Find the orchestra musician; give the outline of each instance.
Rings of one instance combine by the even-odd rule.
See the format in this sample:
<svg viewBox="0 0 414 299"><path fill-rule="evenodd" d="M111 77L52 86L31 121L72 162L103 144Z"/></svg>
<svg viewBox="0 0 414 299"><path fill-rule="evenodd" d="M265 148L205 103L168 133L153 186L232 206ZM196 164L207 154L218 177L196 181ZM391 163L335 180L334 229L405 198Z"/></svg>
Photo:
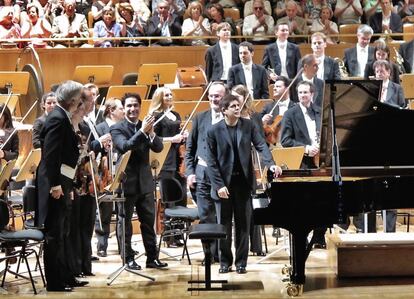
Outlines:
<svg viewBox="0 0 414 299"><path fill-rule="evenodd" d="M2 115L0 115L0 147L2 147L0 150L0 160L9 161L17 158L19 154L19 141L18 134L14 134L9 140L10 135L12 134L14 130L11 113L8 107L4 103L0 103L0 112L3 111ZM6 145L4 143L7 141Z"/></svg>
<svg viewBox="0 0 414 299"><path fill-rule="evenodd" d="M106 257L107 255L108 240L110 232L110 225L113 208L113 202L101 202L99 205L102 227L102 231L100 226L99 219L96 219L95 224L95 233L97 240L97 255L100 257ZM96 130L99 136L105 136L110 133L110 127L124 119L124 110L121 100L112 97L105 102L105 109L103 113L104 121L100 123L96 126ZM111 142L106 142L107 146L104 148L103 155L107 156L111 154L113 159L107 159L108 164L112 160L112 162L116 162L118 154L113 150ZM99 142L99 147L102 148L101 144ZM107 167L111 167L111 165L107 165ZM103 158L100 163L103 163Z"/></svg>
<svg viewBox="0 0 414 299"><path fill-rule="evenodd" d="M149 114L154 115L156 121L163 117L154 127L154 131L157 136L161 137L162 141L168 141L172 143L169 151L160 172L158 177L160 183L161 193L162 197L166 179L175 178L181 183L183 194L181 201L177 202L176 205L187 206L186 182L185 178L179 172L180 163L185 162L180 160L180 147L186 139L188 135L188 131L184 131L182 135L180 131L181 121L181 117L176 111L172 111L173 103L173 95L171 90L167 87L160 87L155 90L153 95L149 109ZM170 239L166 241L168 247L178 247L183 245L179 239Z"/></svg>
<svg viewBox="0 0 414 299"><path fill-rule="evenodd" d="M206 111L197 114L192 121L192 128L186 146L185 163L188 189L196 190L197 205L200 223L217 223L215 206L210 194L211 184L207 174L207 144L206 142L208 129L220 121L223 117L218 105L222 99L228 92L226 85L220 81L216 81L211 84L208 92L208 96L210 105L210 109ZM212 242L210 249L214 256L213 261L218 261L218 249L215 242Z"/></svg>
<svg viewBox="0 0 414 299"><path fill-rule="evenodd" d="M34 149L39 148L41 147L40 136L43 127L46 120L47 115L53 110L57 102L56 100L56 96L54 92L51 92L44 94L41 100L41 108L44 112L42 115L35 120L33 125L32 140L33 147Z"/></svg>
<svg viewBox="0 0 414 299"><path fill-rule="evenodd" d="M235 240L236 254L234 259L237 273L242 274L248 273L246 269L249 247L249 234L252 210L251 193L256 188L256 178L253 171L253 164L251 156L251 148L252 144L261 155L264 164L278 176L281 172L280 167L276 166L265 140L259 133L257 128L251 120L241 117L241 106L239 100L234 95L226 95L220 102L219 107L225 118L209 129L207 135L207 170L211 183L211 196L216 202L217 220L226 227L227 239L219 241L220 247L220 266L219 273L227 273L232 271L233 257L231 248L232 242L232 220L234 214L235 230Z"/></svg>
<svg viewBox="0 0 414 299"><path fill-rule="evenodd" d="M79 152L77 138L72 126L70 116L78 107L81 101L82 84L74 81L65 81L56 90L57 105L47 118L41 134L42 156L36 175L36 184L38 196L38 204L36 214L36 227L44 226L45 237L44 250L44 268L48 291L68 292L75 286L80 286L69 267L67 257L68 234L71 204L73 197L72 189Z"/></svg>
<svg viewBox="0 0 414 299"><path fill-rule="evenodd" d="M323 33L317 32L311 35L311 46L313 53L316 58L318 63L318 67L317 78L324 80L340 80L341 76L338 62L333 59L325 54L325 50L327 46L327 36Z"/></svg>
<svg viewBox="0 0 414 299"><path fill-rule="evenodd" d="M316 168L314 157L319 154L319 138L321 122L321 112L313 100L315 93L315 87L310 81L300 81L296 88L299 100L299 104L287 110L284 115L282 120L281 135L281 146L286 147L305 146L305 154L302 161L301 166L302 169L307 169ZM325 228L315 229L314 232L313 238L315 248L326 248L326 244L324 235L326 230Z"/></svg>
<svg viewBox="0 0 414 299"><path fill-rule="evenodd" d="M125 230L125 244L120 244L126 248L120 252L125 251L125 260L128 268L134 270L140 270L141 266L136 263L134 259L135 252L132 248L131 244L132 230L132 216L135 206L140 222L140 227L143 241L147 257L146 268L163 268L168 266L168 264L160 261L157 255L156 236L154 228L155 215L154 198L154 184L152 177L149 161L149 150L156 152L161 152L163 148L162 140L154 133L153 124L155 120L154 116L147 116L141 121L138 119L141 106L141 98L139 94L131 93L127 93L122 98L125 114L125 119L110 127L110 132L115 149L122 155L131 149L131 155L126 168L126 178L122 185L126 201L122 204L118 204L118 210L120 215L117 228L118 236L122 236L122 216L124 216Z"/></svg>

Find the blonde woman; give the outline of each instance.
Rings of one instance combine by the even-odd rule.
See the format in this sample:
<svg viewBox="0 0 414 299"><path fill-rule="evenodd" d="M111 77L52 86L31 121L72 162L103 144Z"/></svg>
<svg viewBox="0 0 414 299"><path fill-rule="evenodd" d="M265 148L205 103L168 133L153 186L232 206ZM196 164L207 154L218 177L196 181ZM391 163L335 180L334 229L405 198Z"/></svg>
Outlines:
<svg viewBox="0 0 414 299"><path fill-rule="evenodd" d="M210 36L211 34L210 24L208 19L203 17L201 13L205 10L203 6L199 1L194 1L189 4L186 12L189 17L184 20L182 27L182 36ZM206 45L208 40L197 39L184 40L184 44L191 45Z"/></svg>
<svg viewBox="0 0 414 299"><path fill-rule="evenodd" d="M183 189L183 196L181 201L175 204L185 206L186 206L186 181L179 171L180 164L183 163L179 150L181 145L183 145L188 133L180 134L181 118L177 112L172 111L173 103L173 95L170 89L166 87L160 87L155 90L153 95L149 110L151 114L155 117L156 124L154 128L156 135L162 138L163 142L167 141L171 142L171 146L162 168L159 174L160 185L161 189L161 196L163 196L162 190L167 179L173 178L179 181ZM183 245L179 239L169 238L167 241L167 247L178 247ZM158 121L161 118L162 116L162 120Z"/></svg>

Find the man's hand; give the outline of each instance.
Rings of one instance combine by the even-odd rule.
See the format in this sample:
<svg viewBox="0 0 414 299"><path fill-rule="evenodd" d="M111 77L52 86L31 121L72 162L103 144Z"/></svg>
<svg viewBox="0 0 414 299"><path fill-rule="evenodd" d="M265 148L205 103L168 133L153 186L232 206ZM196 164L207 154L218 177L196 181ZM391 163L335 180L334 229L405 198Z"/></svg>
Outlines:
<svg viewBox="0 0 414 299"><path fill-rule="evenodd" d="M227 188L228 187L223 187L221 188L217 191L218 195L221 199L227 199L229 198L229 194L230 194Z"/></svg>
<svg viewBox="0 0 414 299"><path fill-rule="evenodd" d="M193 189L195 188L196 179L196 175L194 174L192 174L188 176L187 179L187 187Z"/></svg>
<svg viewBox="0 0 414 299"><path fill-rule="evenodd" d="M265 124L269 124L271 123L272 115L270 114L265 114L262 118L262 122L265 126Z"/></svg>
<svg viewBox="0 0 414 299"><path fill-rule="evenodd" d="M61 187L57 188L51 191L51 195L54 199L58 199L62 196L64 195L63 191Z"/></svg>
<svg viewBox="0 0 414 299"><path fill-rule="evenodd" d="M142 129L144 133L149 134L151 132L153 128L153 124L155 120L154 116L148 115L144 118L142 125Z"/></svg>
<svg viewBox="0 0 414 299"><path fill-rule="evenodd" d="M280 167L276 165L272 165L272 167L271 165L269 169L272 173L273 171L274 177L277 177L281 175L282 174L282 170L281 167Z"/></svg>

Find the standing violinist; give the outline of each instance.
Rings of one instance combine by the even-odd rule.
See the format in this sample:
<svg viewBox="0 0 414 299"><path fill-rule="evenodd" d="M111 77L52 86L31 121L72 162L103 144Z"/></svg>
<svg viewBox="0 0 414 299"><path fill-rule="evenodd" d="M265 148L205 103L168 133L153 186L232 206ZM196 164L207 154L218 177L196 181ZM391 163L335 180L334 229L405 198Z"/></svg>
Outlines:
<svg viewBox="0 0 414 299"><path fill-rule="evenodd" d="M106 257L107 255L108 240L110 231L110 224L113 208L113 202L101 202L99 205L99 209L102 226L102 230L100 226L99 219L96 219L95 224L95 234L97 238L97 255L100 257ZM108 136L111 126L121 121L124 117L124 110L121 100L114 98L106 100L103 114L104 120L96 126L96 130L99 136ZM116 162L118 154L114 150L112 146L112 142L108 141L105 145L98 142L98 145L101 150L102 154L107 157L111 156L111 159L102 159L100 163L108 162L109 164L105 166L112 170L110 162Z"/></svg>
<svg viewBox="0 0 414 299"><path fill-rule="evenodd" d="M3 102L0 106L0 112L4 111L3 112L0 119L0 160L8 161L10 160L17 159L19 152L19 141L18 134L14 134L9 140L10 135L14 130L13 126L11 113L8 107L6 107Z"/></svg>
<svg viewBox="0 0 414 299"><path fill-rule="evenodd" d="M161 191L161 196L166 179L175 178L181 183L183 194L181 201L180 201L175 204L182 206L186 206L187 202L186 181L182 174L179 173L179 165L184 162L180 156L180 147L188 136L188 132L186 130L182 135L180 131L181 117L177 112L171 110L173 106L173 95L171 91L168 87L158 87L155 91L153 95L149 110L150 114L154 115L156 121L162 117L162 120L159 121L154 128L154 131L157 136L161 137L162 141L169 141L172 143L170 149L160 172L159 175ZM176 247L183 246L179 239L170 240L167 240L167 247Z"/></svg>

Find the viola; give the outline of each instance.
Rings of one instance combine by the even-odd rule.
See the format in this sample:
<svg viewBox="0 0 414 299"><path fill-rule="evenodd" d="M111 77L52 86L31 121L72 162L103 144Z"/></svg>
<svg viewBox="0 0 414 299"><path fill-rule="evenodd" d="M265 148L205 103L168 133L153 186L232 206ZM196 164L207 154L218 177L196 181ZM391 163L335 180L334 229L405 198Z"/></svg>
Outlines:
<svg viewBox="0 0 414 299"><path fill-rule="evenodd" d="M273 145L279 142L280 138L279 134L280 132L281 125L282 115L277 115L274 120L272 124L265 124L263 128L264 128L266 142L269 144L273 144Z"/></svg>

